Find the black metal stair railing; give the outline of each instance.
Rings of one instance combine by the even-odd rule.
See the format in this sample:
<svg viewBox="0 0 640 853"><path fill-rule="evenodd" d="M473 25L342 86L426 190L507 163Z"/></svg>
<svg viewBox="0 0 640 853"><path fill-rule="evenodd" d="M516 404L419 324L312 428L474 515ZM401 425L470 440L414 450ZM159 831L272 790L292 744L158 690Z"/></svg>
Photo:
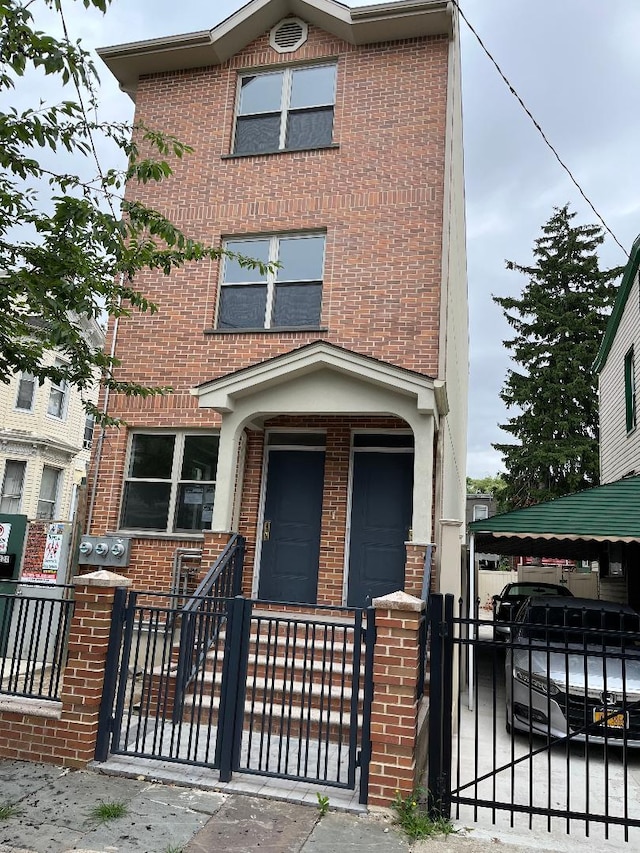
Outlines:
<svg viewBox="0 0 640 853"><path fill-rule="evenodd" d="M181 620L173 713L173 722L177 723L181 718L187 690L205 664L208 652L217 641L222 625L226 622L227 600L241 594L242 575L245 547L245 538L236 533L232 537L201 583L186 602L180 613Z"/></svg>

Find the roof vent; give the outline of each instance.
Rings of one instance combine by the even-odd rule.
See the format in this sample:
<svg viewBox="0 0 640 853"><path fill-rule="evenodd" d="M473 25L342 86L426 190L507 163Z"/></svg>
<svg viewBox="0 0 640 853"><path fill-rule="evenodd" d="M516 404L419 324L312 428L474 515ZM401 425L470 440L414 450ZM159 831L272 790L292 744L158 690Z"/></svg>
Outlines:
<svg viewBox="0 0 640 853"><path fill-rule="evenodd" d="M291 53L295 51L306 42L308 35L308 27L306 23L298 18L292 17L281 20L277 25L273 27L270 33L270 44L273 49L280 53Z"/></svg>

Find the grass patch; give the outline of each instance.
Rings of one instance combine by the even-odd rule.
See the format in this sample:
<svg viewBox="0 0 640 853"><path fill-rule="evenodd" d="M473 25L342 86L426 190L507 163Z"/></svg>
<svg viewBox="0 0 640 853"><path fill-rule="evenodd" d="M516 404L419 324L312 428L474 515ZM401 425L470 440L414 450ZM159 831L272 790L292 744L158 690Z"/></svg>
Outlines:
<svg viewBox="0 0 640 853"><path fill-rule="evenodd" d="M4 804L0 806L0 821L6 821L12 817L16 816L21 812L17 806L10 804Z"/></svg>
<svg viewBox="0 0 640 853"><path fill-rule="evenodd" d="M184 848L180 845L170 845L164 849L163 853L183 853Z"/></svg>
<svg viewBox="0 0 640 853"><path fill-rule="evenodd" d="M102 802L93 808L90 814L92 819L100 823L105 823L123 817L127 814L127 806L121 802Z"/></svg>
<svg viewBox="0 0 640 853"><path fill-rule="evenodd" d="M404 799L398 791L391 807L396 815L395 823L400 826L409 838L413 841L439 835L448 835L456 831L449 819L437 816L430 816L425 799L425 793L423 789L418 789Z"/></svg>

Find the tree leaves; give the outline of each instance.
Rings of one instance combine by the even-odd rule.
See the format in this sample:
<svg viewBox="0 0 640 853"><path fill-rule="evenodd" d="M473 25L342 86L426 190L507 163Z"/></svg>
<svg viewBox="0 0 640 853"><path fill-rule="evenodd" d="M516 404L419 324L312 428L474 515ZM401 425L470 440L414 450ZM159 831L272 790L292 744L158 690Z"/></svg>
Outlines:
<svg viewBox="0 0 640 853"><path fill-rule="evenodd" d="M520 297L494 297L494 301L502 307L509 325L514 329L514 337L504 342L517 366L509 370L500 397L516 413L500 426L518 442L492 445L503 454L506 469L506 501L512 509L596 485L599 481L597 381L591 370L617 293L612 280L620 275L621 268L605 271L599 269L597 250L604 238L601 229L596 225L572 226L574 215L567 206L556 209L534 245L534 264L528 267L508 260L507 268L525 275L529 278Z"/></svg>
<svg viewBox="0 0 640 853"><path fill-rule="evenodd" d="M139 312L155 312L159 308L135 287L136 277L144 270L160 270L166 275L187 263L220 257L221 248L193 241L159 212L121 197L125 184L157 182L171 177L172 163L189 154L191 149L160 129L116 123L105 124L88 117L84 104L95 105L96 68L81 44L54 37L38 29L30 1L0 0L0 91L9 89L31 69L77 85L78 98L51 104L37 103L20 113L11 107L0 113L0 313L0 380L6 383L17 370L30 372L39 380L66 381L84 393L98 378L103 387L114 393L140 397L169 393L167 387L150 387L118 378L118 360L105 354L90 341L83 328L83 318L103 321L106 314L116 318ZM66 152L93 165L96 173L56 171L40 159L43 149ZM106 137L124 154L125 169L102 171L98 163L94 139ZM55 348L65 363L47 367L44 362L45 352ZM81 0L83 7L106 11L111 0ZM86 407L104 425L115 421L87 402ZM265 269L265 265L237 255L240 265ZM45 6L62 13L60 0L45 0Z"/></svg>

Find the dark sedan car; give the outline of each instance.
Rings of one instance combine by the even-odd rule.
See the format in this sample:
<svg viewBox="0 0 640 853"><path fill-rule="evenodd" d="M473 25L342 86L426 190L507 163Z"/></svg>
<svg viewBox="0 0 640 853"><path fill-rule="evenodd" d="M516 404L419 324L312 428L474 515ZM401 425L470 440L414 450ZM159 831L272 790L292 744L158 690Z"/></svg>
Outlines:
<svg viewBox="0 0 640 853"><path fill-rule="evenodd" d="M508 583L499 595L493 597L494 629L494 635L496 639L507 639L511 632L508 623L513 621L520 607L527 598L534 597L548 596L559 597L572 597L572 594L565 586L547 583L525 582Z"/></svg>

